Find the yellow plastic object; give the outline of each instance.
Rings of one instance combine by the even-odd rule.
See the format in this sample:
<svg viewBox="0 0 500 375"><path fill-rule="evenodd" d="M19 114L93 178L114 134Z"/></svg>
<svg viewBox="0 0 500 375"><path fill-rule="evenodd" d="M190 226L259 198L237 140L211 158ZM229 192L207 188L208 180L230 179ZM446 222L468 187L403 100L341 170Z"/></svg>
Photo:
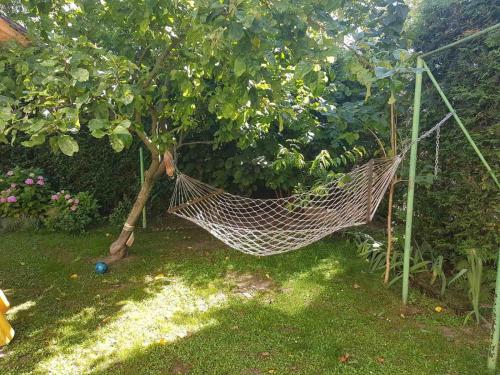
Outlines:
<svg viewBox="0 0 500 375"><path fill-rule="evenodd" d="M0 314L0 347L8 344L13 338L15 333L13 328L10 325L6 319L3 314Z"/></svg>
<svg viewBox="0 0 500 375"><path fill-rule="evenodd" d="M10 305L4 293L0 289L0 347L6 345L13 339L15 332L3 314L9 309Z"/></svg>
<svg viewBox="0 0 500 375"><path fill-rule="evenodd" d="M5 295L1 289L0 292L0 314L4 314L10 307L10 305Z"/></svg>

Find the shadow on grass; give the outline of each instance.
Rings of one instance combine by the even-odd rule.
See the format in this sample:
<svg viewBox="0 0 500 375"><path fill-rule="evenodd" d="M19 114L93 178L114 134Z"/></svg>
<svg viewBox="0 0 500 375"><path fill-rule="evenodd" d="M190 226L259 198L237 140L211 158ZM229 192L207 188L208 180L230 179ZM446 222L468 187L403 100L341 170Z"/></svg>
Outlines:
<svg viewBox="0 0 500 375"><path fill-rule="evenodd" d="M201 230L188 230L138 233L136 245L130 257L112 267L110 273L102 276L92 273L92 264L112 240L101 230L84 237L39 234L27 236L15 235L7 236L0 245L1 273L0 288L10 288L13 306L32 300L31 307L17 312L12 320L18 334L0 364L0 373L19 374L32 372L122 374L191 373L261 374L318 373L465 373L482 365L482 358L468 346L451 343L430 328L425 330L399 317L399 300L373 276L362 272L363 264L354 254L354 247L341 239L320 242L306 249L273 257L257 258L229 250ZM271 286L247 297L235 292L239 275L258 275L257 280L272 280ZM346 363L339 363L339 356L348 354Z"/></svg>
<svg viewBox="0 0 500 375"><path fill-rule="evenodd" d="M272 277L278 286L301 273L306 273L323 259L332 255L335 243L276 257L258 259L229 250L203 232L196 230L139 233L136 247L130 258L114 266L109 274L102 276L92 273L92 263L112 241L102 231L93 232L86 236L70 236L58 234L20 233L5 236L0 246L1 271L0 288L7 289L13 306L25 303L29 308L17 311L12 318L12 323L16 330L16 338L6 350L7 356L0 364L6 373L29 373L37 370L39 364L59 354L71 352L72 348L96 342L96 330L101 330L111 324L131 305L139 305L144 301L154 299L162 290L166 283L181 281L188 294L190 288L194 288L193 298L204 293L213 294L223 285L225 275L232 271L240 273L256 273L264 277ZM159 274L165 275L165 283L158 283L154 278ZM76 278L69 277L76 274Z"/></svg>

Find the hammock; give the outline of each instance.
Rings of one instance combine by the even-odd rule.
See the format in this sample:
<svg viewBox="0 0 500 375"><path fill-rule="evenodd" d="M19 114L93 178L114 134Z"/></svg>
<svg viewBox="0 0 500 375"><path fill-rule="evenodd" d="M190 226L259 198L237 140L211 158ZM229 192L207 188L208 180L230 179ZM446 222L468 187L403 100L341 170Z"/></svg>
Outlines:
<svg viewBox="0 0 500 375"><path fill-rule="evenodd" d="M256 199L234 195L178 172L170 205L169 212L197 224L231 247L244 253L261 256L277 254L299 249L343 228L361 225L371 221L388 187L411 144L407 144L399 155L388 158L373 159L357 167L350 172L314 190L276 199ZM452 114L448 114L445 118L428 131L422 134L415 142L427 137L448 120Z"/></svg>

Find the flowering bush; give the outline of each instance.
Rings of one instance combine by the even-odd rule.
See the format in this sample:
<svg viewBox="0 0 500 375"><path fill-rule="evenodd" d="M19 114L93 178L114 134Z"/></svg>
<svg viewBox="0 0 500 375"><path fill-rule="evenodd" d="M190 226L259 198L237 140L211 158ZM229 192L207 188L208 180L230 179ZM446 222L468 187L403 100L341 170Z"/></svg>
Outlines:
<svg viewBox="0 0 500 375"><path fill-rule="evenodd" d="M62 190L54 194L50 198L51 202L48 209L44 223L48 230L54 231L79 232L84 232L88 226L96 222L99 218L97 202L91 193L83 192L73 195L66 191Z"/></svg>
<svg viewBox="0 0 500 375"><path fill-rule="evenodd" d="M40 169L24 169L16 168L0 175L0 217L7 218L11 218L38 217L43 215L49 202L49 187L45 177Z"/></svg>
<svg viewBox="0 0 500 375"><path fill-rule="evenodd" d="M49 185L41 169L22 169L17 167L0 175L0 220L0 229L11 228L22 228L25 223L43 223L50 230L58 230L70 232L82 232L92 223L98 219L98 205L92 194L84 192L73 195L64 191L53 193L49 190Z"/></svg>

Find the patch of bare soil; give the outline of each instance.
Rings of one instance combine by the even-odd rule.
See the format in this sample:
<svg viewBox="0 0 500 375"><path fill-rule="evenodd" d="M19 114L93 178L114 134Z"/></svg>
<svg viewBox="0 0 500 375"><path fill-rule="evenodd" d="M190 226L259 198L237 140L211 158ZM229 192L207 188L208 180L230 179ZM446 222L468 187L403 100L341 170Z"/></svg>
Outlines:
<svg viewBox="0 0 500 375"><path fill-rule="evenodd" d="M446 338L451 341L459 343L469 343L479 339L486 336L486 331L484 327L478 326L452 327L444 326L440 326L436 328L439 333ZM422 329L429 329L425 324L420 322L416 322L416 326Z"/></svg>
<svg viewBox="0 0 500 375"><path fill-rule="evenodd" d="M254 368L250 368L245 370L240 374L245 375L264 375L264 374L260 369Z"/></svg>
<svg viewBox="0 0 500 375"><path fill-rule="evenodd" d="M226 283L233 285L233 292L246 298L251 298L260 293L275 291L277 287L276 283L269 277L256 274L244 273L240 273L231 271L227 273L226 278Z"/></svg>
<svg viewBox="0 0 500 375"><path fill-rule="evenodd" d="M400 314L406 317L419 315L422 313L422 309L417 306L411 305L405 305L407 306L402 306L400 309Z"/></svg>
<svg viewBox="0 0 500 375"><path fill-rule="evenodd" d="M170 370L170 374L173 375L185 375L190 374L193 367L191 364L183 362L179 360L175 362L174 363Z"/></svg>

